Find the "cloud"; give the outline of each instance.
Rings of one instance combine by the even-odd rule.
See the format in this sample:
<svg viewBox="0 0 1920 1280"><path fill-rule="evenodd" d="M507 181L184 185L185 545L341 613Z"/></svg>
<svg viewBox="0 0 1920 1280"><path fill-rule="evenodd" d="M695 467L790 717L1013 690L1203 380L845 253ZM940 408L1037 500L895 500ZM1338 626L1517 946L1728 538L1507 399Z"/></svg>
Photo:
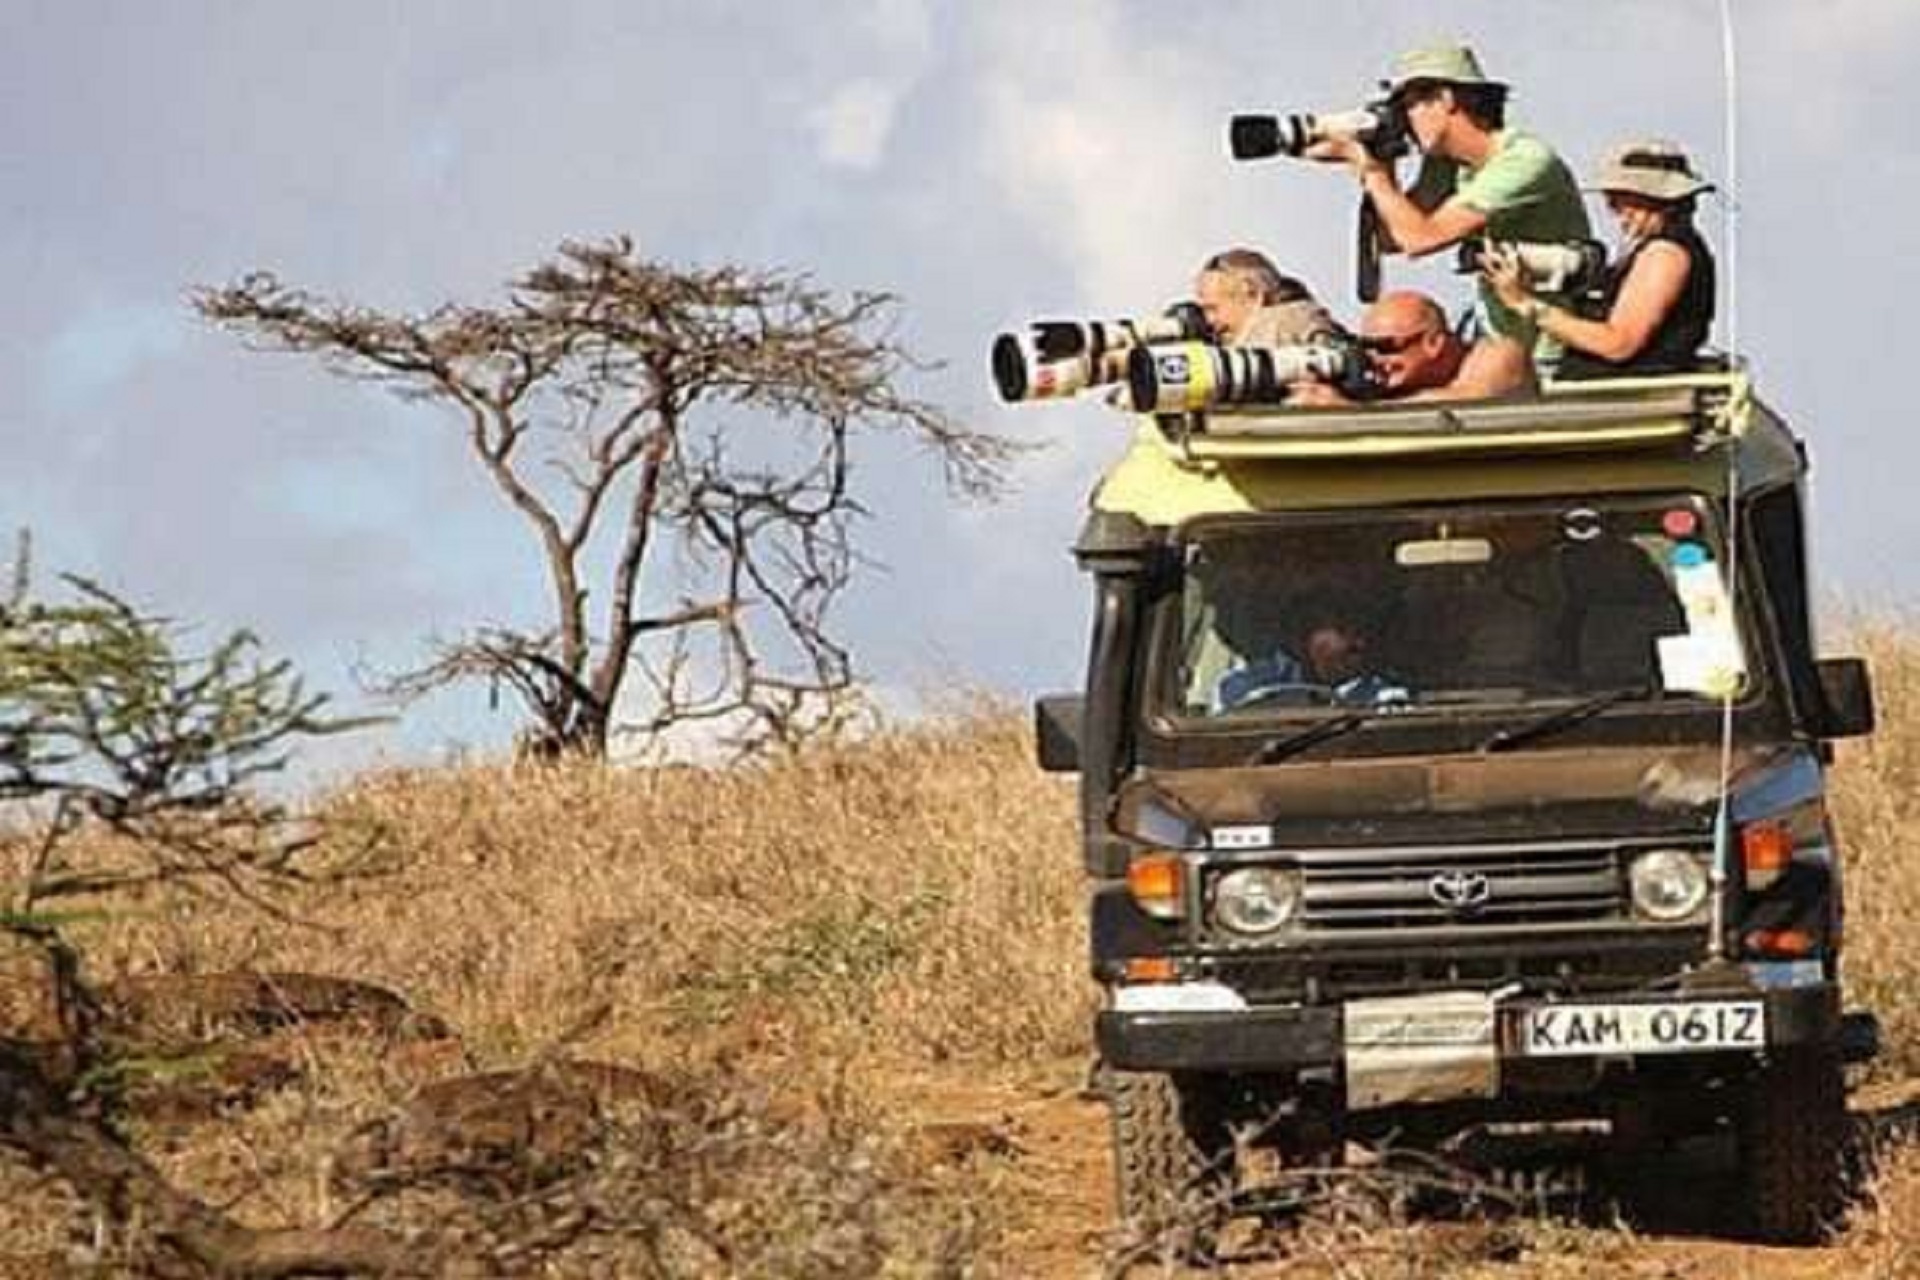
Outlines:
<svg viewBox="0 0 1920 1280"><path fill-rule="evenodd" d="M839 87L824 104L809 114L808 122L818 136L819 154L829 163L856 169L874 169L882 158L900 96L900 89L878 80L862 78Z"/></svg>
<svg viewBox="0 0 1920 1280"><path fill-rule="evenodd" d="M932 16L925 0L882 0L861 12L853 25L860 65L886 67L886 74L866 73L838 85L821 104L807 113L806 122L815 135L818 156L829 165L867 171L881 165L902 103L923 78L933 58Z"/></svg>
<svg viewBox="0 0 1920 1280"><path fill-rule="evenodd" d="M341 649L410 655L420 635L543 605L537 553L430 411L330 379L309 362L260 358L186 318L173 300L182 288L264 266L328 295L399 309L487 299L564 237L632 232L646 253L675 262L777 264L814 272L824 285L899 291L907 345L947 364L912 385L972 423L1057 442L1023 470L1017 499L993 510L955 510L941 499L925 455L890 441L860 454L869 551L896 571L864 579L847 602L845 638L878 679L961 670L1002 685L1069 683L1082 654L1086 593L1065 553L1092 481L1131 426L1097 404L997 405L984 373L992 334L1035 317L1138 315L1184 295L1201 258L1231 243L1266 249L1350 317L1352 181L1305 165L1229 163L1223 125L1233 111L1334 109L1360 100L1400 46L1456 31L1516 85L1516 113L1582 168L1618 137L1645 131L1679 137L1719 176L1720 68L1715 0L1628 0L1585 8L1574 40L1560 6L1481 0L1305 6L1249 0L1209 7L1205 23L1134 1L832 0L806 7L579 1L530 26L505 8L423 0L376 24L285 6L127 8L104 26L75 7L40 6L0 48L0 111L39 122L10 148L0 244L0 377L21 391L0 412L0 530L31 519L48 567L82 568L178 614L282 636L321 685ZM1907 388L1898 309L1915 288L1920 153L1900 125L1920 24L1912 0L1740 3L1743 331L1771 400L1799 412L1821 466L1816 509L1821 561L1911 596L1920 577L1891 551L1920 539L1920 511L1895 484L1916 448L1897 428ZM1458 302L1467 288L1437 263L1390 273ZM445 734L503 741L509 715L444 718ZM437 742L435 722L410 716L403 732Z"/></svg>

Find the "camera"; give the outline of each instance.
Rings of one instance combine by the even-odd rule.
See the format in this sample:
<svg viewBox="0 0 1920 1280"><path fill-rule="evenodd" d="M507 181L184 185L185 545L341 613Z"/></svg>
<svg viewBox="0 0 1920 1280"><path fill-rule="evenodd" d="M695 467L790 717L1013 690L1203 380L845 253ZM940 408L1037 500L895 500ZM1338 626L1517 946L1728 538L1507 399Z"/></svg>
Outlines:
<svg viewBox="0 0 1920 1280"><path fill-rule="evenodd" d="M1412 136L1402 107L1390 100L1381 100L1353 110L1325 113L1295 113L1284 116L1245 114L1232 117L1229 128L1229 149L1234 159L1244 161L1281 155L1298 158L1315 142L1337 138L1358 139L1375 158L1388 162L1412 151Z"/></svg>
<svg viewBox="0 0 1920 1280"><path fill-rule="evenodd" d="M1093 386L1119 382L1127 376L1129 353L1149 343L1211 338L1211 330L1200 308L1190 301L1171 305L1161 317L1107 321L1037 321L1022 335L1004 332L995 339L991 352L991 370L1001 398L1007 402L1064 397Z"/></svg>
<svg viewBox="0 0 1920 1280"><path fill-rule="evenodd" d="M1605 246L1595 240L1578 240L1563 242L1499 242L1481 238L1464 241L1459 247L1456 266L1460 274L1481 272L1487 251L1492 248L1513 253L1529 283L1541 292L1566 295L1583 294L1600 287L1607 263Z"/></svg>
<svg viewBox="0 0 1920 1280"><path fill-rule="evenodd" d="M1132 408L1141 413L1180 413L1227 405L1272 405L1284 403L1290 383L1307 380L1331 383L1355 400L1371 399L1378 387L1364 347L1357 339L1328 334L1310 343L1273 347L1223 347L1206 342L1190 341L1137 348L1128 355L1127 377Z"/></svg>

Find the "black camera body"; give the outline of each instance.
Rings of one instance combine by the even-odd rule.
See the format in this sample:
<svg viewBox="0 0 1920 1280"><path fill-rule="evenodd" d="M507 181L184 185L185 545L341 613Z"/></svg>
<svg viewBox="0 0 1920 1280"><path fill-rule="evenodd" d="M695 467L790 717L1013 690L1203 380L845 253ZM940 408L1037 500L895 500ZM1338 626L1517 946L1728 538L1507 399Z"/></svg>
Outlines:
<svg viewBox="0 0 1920 1280"><path fill-rule="evenodd" d="M1358 141L1376 158L1389 163L1413 150L1413 137L1403 108L1392 99L1381 99L1354 110L1326 113L1296 113L1283 116L1250 114L1232 116L1229 128L1229 149L1234 159L1244 161L1281 155L1298 158L1315 142L1335 138L1350 138Z"/></svg>

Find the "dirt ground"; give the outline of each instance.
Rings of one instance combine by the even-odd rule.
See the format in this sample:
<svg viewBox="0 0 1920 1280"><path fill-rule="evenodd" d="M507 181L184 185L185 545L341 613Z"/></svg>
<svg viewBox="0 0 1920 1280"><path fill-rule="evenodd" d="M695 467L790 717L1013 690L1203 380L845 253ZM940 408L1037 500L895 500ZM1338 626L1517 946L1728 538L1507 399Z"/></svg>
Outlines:
<svg viewBox="0 0 1920 1280"><path fill-rule="evenodd" d="M1019 1209L1005 1249L1009 1273L1039 1277L1150 1277L1213 1274L1253 1280L1282 1277L1468 1277L1504 1280L1538 1277L1598 1277L1623 1280L1910 1280L1920 1271L1920 1080L1857 1090L1851 1103L1857 1125L1881 1154L1877 1172L1842 1234L1826 1247L1797 1249L1761 1246L1741 1240L1729 1172L1702 1153L1680 1152L1670 1168L1645 1171L1653 1181L1671 1178L1679 1193L1630 1220L1589 1207L1501 1221L1455 1217L1382 1224L1373 1222L1240 1224L1219 1268L1195 1273L1153 1257L1122 1263L1122 1242L1114 1234L1106 1113L1090 1085L1087 1061L1061 1058L1031 1072L890 1080L886 1089L922 1118L922 1131L945 1150L932 1153L1003 1179Z"/></svg>

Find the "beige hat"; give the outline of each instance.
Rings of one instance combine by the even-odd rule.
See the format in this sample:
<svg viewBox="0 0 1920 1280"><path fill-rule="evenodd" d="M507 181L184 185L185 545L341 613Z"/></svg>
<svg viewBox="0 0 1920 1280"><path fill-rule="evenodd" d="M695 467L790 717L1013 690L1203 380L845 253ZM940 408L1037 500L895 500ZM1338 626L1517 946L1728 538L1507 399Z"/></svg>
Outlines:
<svg viewBox="0 0 1920 1280"><path fill-rule="evenodd" d="M1664 140L1648 139L1628 142L1612 148L1600 165L1590 191L1629 193L1664 202L1681 201L1715 188L1695 173L1686 154L1678 145Z"/></svg>
<svg viewBox="0 0 1920 1280"><path fill-rule="evenodd" d="M1485 76L1472 50L1468 46L1443 44L1415 49L1402 54L1393 65L1391 78L1383 84L1392 93L1397 93L1410 84L1423 81L1467 85L1483 85L1501 88L1507 87L1503 82L1492 80Z"/></svg>

